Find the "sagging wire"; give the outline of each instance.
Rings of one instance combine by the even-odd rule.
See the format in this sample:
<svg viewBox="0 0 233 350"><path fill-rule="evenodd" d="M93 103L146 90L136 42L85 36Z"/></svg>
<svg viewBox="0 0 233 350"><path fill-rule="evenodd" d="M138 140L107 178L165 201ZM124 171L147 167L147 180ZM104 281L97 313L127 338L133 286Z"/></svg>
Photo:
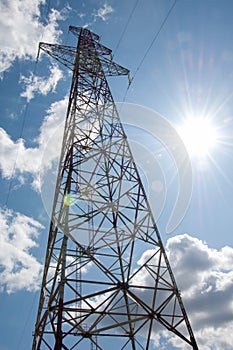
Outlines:
<svg viewBox="0 0 233 350"><path fill-rule="evenodd" d="M178 1L179 0L175 0L172 5L169 9L159 28L156 32L152 40L144 54L131 78L129 75L128 80L128 86L125 93L123 97L122 106L125 101L129 90L132 84L135 79L135 77L141 68L145 60L154 44L158 38L169 17L174 9Z"/></svg>
<svg viewBox="0 0 233 350"><path fill-rule="evenodd" d="M125 26L120 37L115 49L113 53L112 57L114 57L124 36L131 20L138 4L139 2L139 0L137 0L135 3L135 4L129 16Z"/></svg>

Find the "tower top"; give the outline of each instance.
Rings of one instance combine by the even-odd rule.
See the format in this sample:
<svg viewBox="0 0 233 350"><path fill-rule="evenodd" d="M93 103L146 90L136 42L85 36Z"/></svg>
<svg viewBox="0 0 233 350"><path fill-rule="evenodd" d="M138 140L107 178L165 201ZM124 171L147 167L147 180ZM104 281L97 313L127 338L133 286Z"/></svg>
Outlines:
<svg viewBox="0 0 233 350"><path fill-rule="evenodd" d="M92 68L101 64L101 69L106 76L129 75L129 70L123 67L116 63L112 59L112 50L103 45L99 43L100 37L96 34L85 28L70 26L69 29L74 35L78 37L77 47L40 42L38 56L41 48L42 50L73 71L74 71L75 67L75 61L78 56L79 60L79 65L81 68L88 69L93 73L97 73L97 70ZM98 67L98 73L100 70Z"/></svg>

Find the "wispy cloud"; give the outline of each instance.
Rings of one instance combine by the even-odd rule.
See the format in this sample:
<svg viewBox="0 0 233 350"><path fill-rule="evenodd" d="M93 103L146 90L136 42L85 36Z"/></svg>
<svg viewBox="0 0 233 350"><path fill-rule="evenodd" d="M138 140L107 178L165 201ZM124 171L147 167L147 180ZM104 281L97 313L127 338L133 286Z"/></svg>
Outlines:
<svg viewBox="0 0 233 350"><path fill-rule="evenodd" d="M19 213L8 210L4 211L0 208L0 240L1 244L0 255L0 291L10 293L25 289L23 290L33 291L38 289L41 281L42 265L31 253L31 249L37 246L36 242L40 231L44 228L42 225L34 219Z"/></svg>
<svg viewBox="0 0 233 350"><path fill-rule="evenodd" d="M59 69L57 65L53 65L49 67L50 71L50 74L48 78L43 78L32 74L31 72L28 78L27 76L21 75L20 79L20 83L23 83L25 86L25 91L21 92L21 96L26 98L28 102L35 97L35 93L39 93L43 95L47 95L50 91L55 92L58 82L63 78L64 78L62 71Z"/></svg>
<svg viewBox="0 0 233 350"><path fill-rule="evenodd" d="M111 14L114 10L111 5L110 5L106 2L105 1L104 5L97 10L93 12L93 14L95 21L98 18L103 19L101 20L106 21L108 18L109 14Z"/></svg>
<svg viewBox="0 0 233 350"><path fill-rule="evenodd" d="M105 22L109 19L110 15L114 12L114 8L109 4L106 1L105 3L98 8L99 9L94 9L94 10L88 17L87 14L83 14L85 13L78 14L81 19L84 18L85 18L86 22L84 22L83 26L84 28L89 27L91 27L97 20L101 20Z"/></svg>
<svg viewBox="0 0 233 350"><path fill-rule="evenodd" d="M1 48L0 53L0 74L9 69L16 58L23 59L28 59L32 58L35 59L38 47L38 42L43 40L49 42L58 42L61 32L58 28L58 21L65 19L68 8L65 8L60 12L52 8L47 19L47 23L43 24L40 20L40 6L44 5L46 1L40 0L23 0L21 1L15 0L0 1L0 44Z"/></svg>

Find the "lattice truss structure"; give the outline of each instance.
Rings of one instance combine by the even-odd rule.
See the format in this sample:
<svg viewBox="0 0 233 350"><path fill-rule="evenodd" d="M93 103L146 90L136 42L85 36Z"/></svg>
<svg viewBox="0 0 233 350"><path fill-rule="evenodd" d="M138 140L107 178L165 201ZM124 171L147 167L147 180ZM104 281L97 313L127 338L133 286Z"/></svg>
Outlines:
<svg viewBox="0 0 233 350"><path fill-rule="evenodd" d="M70 349L153 349L153 339L156 333L166 329L172 332L187 344L187 348L198 349L195 339L172 272L136 166L110 91L106 76L128 75L129 71L111 60L111 50L101 44L98 36L87 29L70 27L70 31L78 37L77 47L64 46L40 43L40 48L72 70L73 74L53 208L38 312L32 349Z"/></svg>

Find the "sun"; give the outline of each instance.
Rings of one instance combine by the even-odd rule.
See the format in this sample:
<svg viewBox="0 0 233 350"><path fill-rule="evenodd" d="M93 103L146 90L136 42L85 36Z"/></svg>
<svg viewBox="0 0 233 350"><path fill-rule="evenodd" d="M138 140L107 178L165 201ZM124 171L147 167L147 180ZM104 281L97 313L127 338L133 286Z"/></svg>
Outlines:
<svg viewBox="0 0 233 350"><path fill-rule="evenodd" d="M203 117L190 117L185 120L183 124L179 126L177 130L181 137L191 158L196 158L203 159L208 157L216 146L218 141L218 134L217 129L214 125L209 118Z"/></svg>

